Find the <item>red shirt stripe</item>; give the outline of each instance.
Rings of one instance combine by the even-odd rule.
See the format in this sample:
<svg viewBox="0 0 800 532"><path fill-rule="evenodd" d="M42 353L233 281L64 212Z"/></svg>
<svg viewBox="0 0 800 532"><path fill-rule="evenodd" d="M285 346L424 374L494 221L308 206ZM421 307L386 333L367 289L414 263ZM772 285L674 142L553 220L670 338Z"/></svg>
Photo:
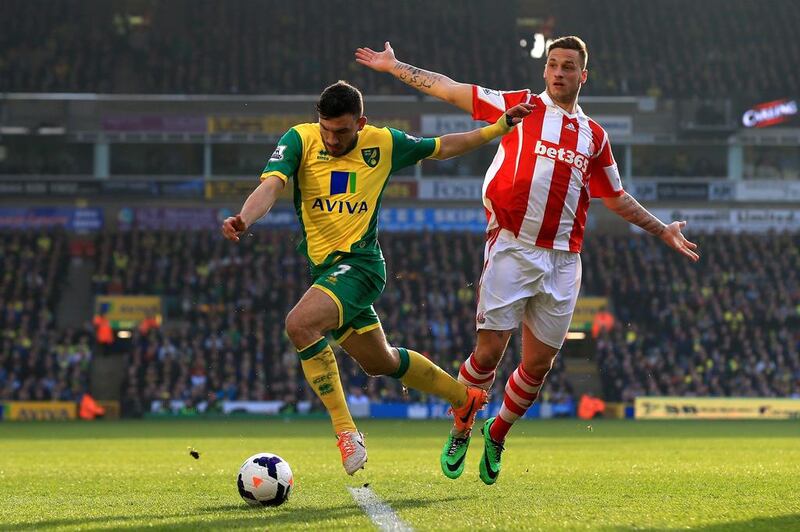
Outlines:
<svg viewBox="0 0 800 532"><path fill-rule="evenodd" d="M572 177L572 165L562 161L556 161L552 176L550 188L545 209L545 214L536 241L536 246L552 249L555 238L560 224L565 201ZM577 147L579 126L576 120L571 120L563 115L562 120L561 140L558 149L561 150L565 148L574 152ZM568 129L567 124L573 126Z"/></svg>

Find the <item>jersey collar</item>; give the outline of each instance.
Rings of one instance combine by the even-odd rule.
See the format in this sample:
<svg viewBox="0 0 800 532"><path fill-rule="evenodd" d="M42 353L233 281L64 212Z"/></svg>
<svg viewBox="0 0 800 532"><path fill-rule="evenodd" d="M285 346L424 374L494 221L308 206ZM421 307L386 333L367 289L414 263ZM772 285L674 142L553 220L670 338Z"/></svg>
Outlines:
<svg viewBox="0 0 800 532"><path fill-rule="evenodd" d="M576 112L571 114L566 111L555 103L549 95L546 90L542 92L537 96L548 106L554 108L569 118L574 119L585 116L583 112L581 107L576 103L575 110L576 108Z"/></svg>

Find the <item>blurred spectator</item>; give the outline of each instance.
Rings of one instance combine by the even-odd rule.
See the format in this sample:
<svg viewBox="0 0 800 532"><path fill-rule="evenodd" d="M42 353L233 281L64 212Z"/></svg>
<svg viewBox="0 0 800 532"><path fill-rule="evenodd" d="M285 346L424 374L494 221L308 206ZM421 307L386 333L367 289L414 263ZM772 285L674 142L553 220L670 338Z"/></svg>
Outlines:
<svg viewBox="0 0 800 532"><path fill-rule="evenodd" d="M106 316L106 310L100 310L94 317L92 322L95 332L95 341L100 355L108 354L114 342L114 336L111 324L109 320Z"/></svg>
<svg viewBox="0 0 800 532"><path fill-rule="evenodd" d="M615 323L614 316L610 313L606 307L601 307L594 317L591 330L592 337L596 339L601 333L609 331L613 328Z"/></svg>
<svg viewBox="0 0 800 532"><path fill-rule="evenodd" d="M160 320L158 316L148 315L145 319L141 321L138 328L140 335L147 336L151 331L160 327Z"/></svg>

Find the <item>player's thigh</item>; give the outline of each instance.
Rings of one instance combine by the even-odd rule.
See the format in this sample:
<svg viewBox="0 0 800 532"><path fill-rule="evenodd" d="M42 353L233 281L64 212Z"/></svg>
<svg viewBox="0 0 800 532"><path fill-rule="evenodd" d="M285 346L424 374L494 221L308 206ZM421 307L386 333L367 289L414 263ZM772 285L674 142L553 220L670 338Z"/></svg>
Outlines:
<svg viewBox="0 0 800 532"><path fill-rule="evenodd" d="M540 293L526 303L523 322L530 330L533 336L543 344L557 351L562 346L568 332L580 290L582 272L580 258L578 254L550 250L554 255L552 269L547 272L542 283Z"/></svg>
<svg viewBox="0 0 800 532"><path fill-rule="evenodd" d="M318 332L323 333L336 327L339 321L339 308L335 300L327 293L312 286L306 292L286 317L286 327L290 334L299 329L312 329Z"/></svg>
<svg viewBox="0 0 800 532"><path fill-rule="evenodd" d="M352 329L350 333L339 342L340 346L354 359L356 360L365 372L371 375L384 375L396 371L397 358L387 340L379 321L378 323L360 332L356 329Z"/></svg>

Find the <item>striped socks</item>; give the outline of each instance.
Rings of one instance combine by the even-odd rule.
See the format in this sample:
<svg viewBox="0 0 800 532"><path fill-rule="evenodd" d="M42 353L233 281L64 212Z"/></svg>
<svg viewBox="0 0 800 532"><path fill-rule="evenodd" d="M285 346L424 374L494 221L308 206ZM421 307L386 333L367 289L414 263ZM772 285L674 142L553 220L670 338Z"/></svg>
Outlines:
<svg viewBox="0 0 800 532"><path fill-rule="evenodd" d="M458 381L468 386L477 387L488 391L491 387L495 378L495 368L490 368L484 367L478 364L475 359L473 352L462 365L459 371Z"/></svg>
<svg viewBox="0 0 800 532"><path fill-rule="evenodd" d="M490 429L490 437L496 442L503 442L508 432L515 421L524 414L537 398L546 374L538 379L526 373L520 364L507 381L502 405L500 411Z"/></svg>

